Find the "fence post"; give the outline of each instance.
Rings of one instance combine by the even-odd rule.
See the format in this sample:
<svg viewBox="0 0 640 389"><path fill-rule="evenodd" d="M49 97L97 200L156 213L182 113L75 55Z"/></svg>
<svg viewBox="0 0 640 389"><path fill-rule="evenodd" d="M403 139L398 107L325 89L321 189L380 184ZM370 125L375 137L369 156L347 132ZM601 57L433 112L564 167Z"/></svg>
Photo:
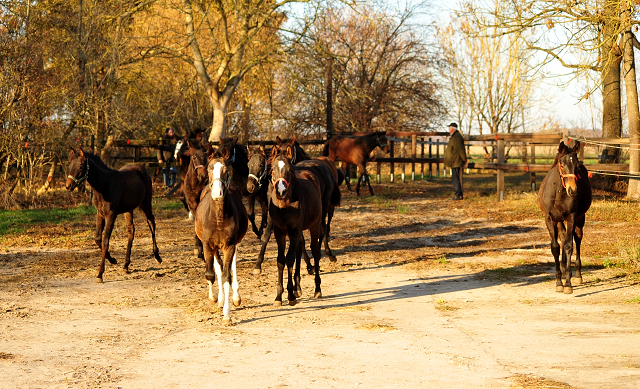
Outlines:
<svg viewBox="0 0 640 389"><path fill-rule="evenodd" d="M376 180L377 184L381 184L381 162L377 162L376 165L377 165L376 170Z"/></svg>
<svg viewBox="0 0 640 389"><path fill-rule="evenodd" d="M421 152L420 157L423 158L424 158L425 145L424 144L424 137L421 137ZM424 174L424 163L421 163L421 180L424 180L425 175Z"/></svg>
<svg viewBox="0 0 640 389"><path fill-rule="evenodd" d="M412 161L411 165L412 175L412 181L415 181L415 161L416 157L417 141L417 137L414 133L411 138L412 142L412 146L411 144L412 150L411 149L412 157Z"/></svg>
<svg viewBox="0 0 640 389"><path fill-rule="evenodd" d="M432 138L428 138L429 145L428 148L428 152L429 158L432 158L433 154L432 153ZM429 178L430 180L434 177L433 176L432 162L429 162Z"/></svg>
<svg viewBox="0 0 640 389"><path fill-rule="evenodd" d="M394 170L395 166L394 162L391 162L390 165L390 182L393 183L394 181L394 174L395 174ZM393 161L394 155L395 141L390 141L390 157Z"/></svg>
<svg viewBox="0 0 640 389"><path fill-rule="evenodd" d="M504 197L504 170L497 167L497 193L499 201L503 201ZM500 138L497 142L497 164L503 164L505 160L504 155L504 140Z"/></svg>
<svg viewBox="0 0 640 389"><path fill-rule="evenodd" d="M436 158L439 158L439 147L440 141L438 138L436 141ZM440 169L439 164L440 163L436 162L436 177L440 178Z"/></svg>
<svg viewBox="0 0 640 389"><path fill-rule="evenodd" d="M562 130L562 136L564 144L568 146L569 142L569 135L568 128L567 130L566 128Z"/></svg>
<svg viewBox="0 0 640 389"><path fill-rule="evenodd" d="M531 191L534 192L536 191L536 175L535 171L531 170L530 173L530 177ZM536 163L535 158L535 144L531 144L531 150L530 157L531 165L533 165Z"/></svg>
<svg viewBox="0 0 640 389"><path fill-rule="evenodd" d="M401 182L403 183L407 182L405 180L405 176L406 166L405 162L401 162ZM405 158L406 148L406 142L402 141L400 142L401 148L401 152L400 154L401 158Z"/></svg>

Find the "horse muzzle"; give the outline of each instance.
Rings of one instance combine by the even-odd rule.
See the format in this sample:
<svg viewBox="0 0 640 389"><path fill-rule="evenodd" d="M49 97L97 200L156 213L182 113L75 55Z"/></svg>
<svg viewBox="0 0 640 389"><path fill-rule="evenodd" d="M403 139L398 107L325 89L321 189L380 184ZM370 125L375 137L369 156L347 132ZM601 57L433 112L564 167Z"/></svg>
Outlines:
<svg viewBox="0 0 640 389"><path fill-rule="evenodd" d="M283 178L279 178L273 182L273 184L276 194L277 199L282 199L286 196L289 185L289 183Z"/></svg>

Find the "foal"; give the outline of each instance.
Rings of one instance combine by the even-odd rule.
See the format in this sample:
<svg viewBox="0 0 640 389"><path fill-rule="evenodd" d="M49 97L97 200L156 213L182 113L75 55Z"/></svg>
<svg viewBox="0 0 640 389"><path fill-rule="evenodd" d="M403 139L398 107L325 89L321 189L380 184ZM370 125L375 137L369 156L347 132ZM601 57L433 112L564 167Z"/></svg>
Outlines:
<svg viewBox="0 0 640 389"><path fill-rule="evenodd" d="M127 165L119 170L110 169L98 156L80 149L77 153L72 147L69 157L69 173L66 183L66 189L72 191L85 180L90 184L94 192L93 203L97 212L95 235L95 242L102 251L101 261L96 282L102 282L106 258L114 265L118 262L109 254L109 242L117 215L124 213L128 232L128 238L124 268L125 272L129 274L130 257L135 228L133 224L133 210L139 207L145 215L152 237L154 257L158 263L162 262L156 242L156 227L155 220L152 210L152 181L146 169L139 165Z"/></svg>
<svg viewBox="0 0 640 389"><path fill-rule="evenodd" d="M577 153L580 149L580 142L576 141L572 149L561 142L553 165L543 180L538 195L538 204L544 215L547 228L551 238L551 251L554 257L556 268L556 292L563 292L570 295L573 291L571 277L571 258L573 250L573 240L576 244L576 272L574 282L577 286L582 283L580 249L585 221L585 215L589 208L592 200L590 184L587 169L578 158ZM560 261L560 252L561 248L558 242L559 234L562 241L562 255Z"/></svg>
<svg viewBox="0 0 640 389"><path fill-rule="evenodd" d="M322 194L316 177L308 170L294 170L291 162L293 148L288 147L281 153L275 156L276 148L272 149L272 175L269 187L270 196L269 213L278 247L277 261L278 265L278 278L277 293L274 305L278 306L282 305L283 283L283 275L285 264L288 270L288 281L287 286L289 305L295 305L301 293L300 284L300 260L302 252L303 230L309 230L311 239L310 246L314 258L315 286L314 297L319 299L322 295L320 286L321 282L319 273L320 243L323 238L324 232L322 220ZM286 237L289 236L289 248L285 256ZM292 268L295 263L295 275L292 274Z"/></svg>
<svg viewBox="0 0 640 389"><path fill-rule="evenodd" d="M206 167L208 161L208 157L213 151L208 143L208 151L190 144L187 153L190 158L189 166L183 182L183 191L185 199L189 212L189 219L193 222L196 210L201 198L202 191L206 188L209 181ZM195 234L195 247L194 251L198 258L204 259L203 248L202 243L199 237Z"/></svg>
<svg viewBox="0 0 640 389"><path fill-rule="evenodd" d="M231 179L228 153L221 154L217 152L209 158L207 168L209 183L203 194L195 215L195 230L197 235L204 244L204 256L206 264L205 276L209 285L209 298L214 301L218 300L218 306L223 308L223 324L231 324L229 299L230 285L233 290L233 304L238 307L242 301L238 292L239 287L236 269L237 254L236 247L241 241L246 233L248 227L247 214L243 204L241 195L235 187L230 185ZM214 277L218 279L218 297L214 297L213 288Z"/></svg>

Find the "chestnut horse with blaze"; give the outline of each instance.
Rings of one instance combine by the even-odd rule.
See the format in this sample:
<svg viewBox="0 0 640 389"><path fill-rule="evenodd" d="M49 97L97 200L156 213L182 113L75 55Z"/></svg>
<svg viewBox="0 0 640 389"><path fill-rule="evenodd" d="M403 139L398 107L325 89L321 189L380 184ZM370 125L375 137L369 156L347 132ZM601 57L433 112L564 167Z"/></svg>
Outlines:
<svg viewBox="0 0 640 389"><path fill-rule="evenodd" d="M592 197L590 184L587 169L579 159L577 153L580 149L580 142L576 141L574 146L570 148L561 141L554 163L542 182L538 195L538 203L545 216L545 222L551 238L551 251L554 257L556 268L556 292L573 293L572 282L571 260L574 239L576 246L576 272L573 284L579 285L582 283L580 249L585 221L585 215L591 205ZM562 245L558 243L559 237Z"/></svg>
<svg viewBox="0 0 640 389"><path fill-rule="evenodd" d="M195 232L203 244L206 267L205 277L209 285L209 299L218 302L218 306L223 309L223 324L231 324L229 299L230 287L233 291L233 304L238 307L241 302L236 270L237 256L237 246L246 234L248 227L248 219L246 210L242 202L242 195L231 183L230 155L226 149L221 153L217 150L209 159L207 166L209 183L203 192L195 214ZM218 297L213 294L214 270L215 276L218 280Z"/></svg>

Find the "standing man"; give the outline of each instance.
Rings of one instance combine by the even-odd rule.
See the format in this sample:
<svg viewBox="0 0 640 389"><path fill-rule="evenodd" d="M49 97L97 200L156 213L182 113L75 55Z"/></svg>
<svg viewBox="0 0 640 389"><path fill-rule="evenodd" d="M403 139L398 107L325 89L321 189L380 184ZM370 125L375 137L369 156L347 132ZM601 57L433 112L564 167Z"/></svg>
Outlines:
<svg viewBox="0 0 640 389"><path fill-rule="evenodd" d="M176 160L173 157L178 137L171 126L165 129L165 134L163 142L158 149L157 156L159 164L165 164L163 171L164 184L167 188L171 188L175 185L177 171L176 167L170 165Z"/></svg>
<svg viewBox="0 0 640 389"><path fill-rule="evenodd" d="M444 154L444 165L451 168L451 176L455 194L452 200L463 200L463 194L461 178L461 168L467 163L467 159L464 142L462 134L458 130L458 124L454 122L449 125L450 138Z"/></svg>

